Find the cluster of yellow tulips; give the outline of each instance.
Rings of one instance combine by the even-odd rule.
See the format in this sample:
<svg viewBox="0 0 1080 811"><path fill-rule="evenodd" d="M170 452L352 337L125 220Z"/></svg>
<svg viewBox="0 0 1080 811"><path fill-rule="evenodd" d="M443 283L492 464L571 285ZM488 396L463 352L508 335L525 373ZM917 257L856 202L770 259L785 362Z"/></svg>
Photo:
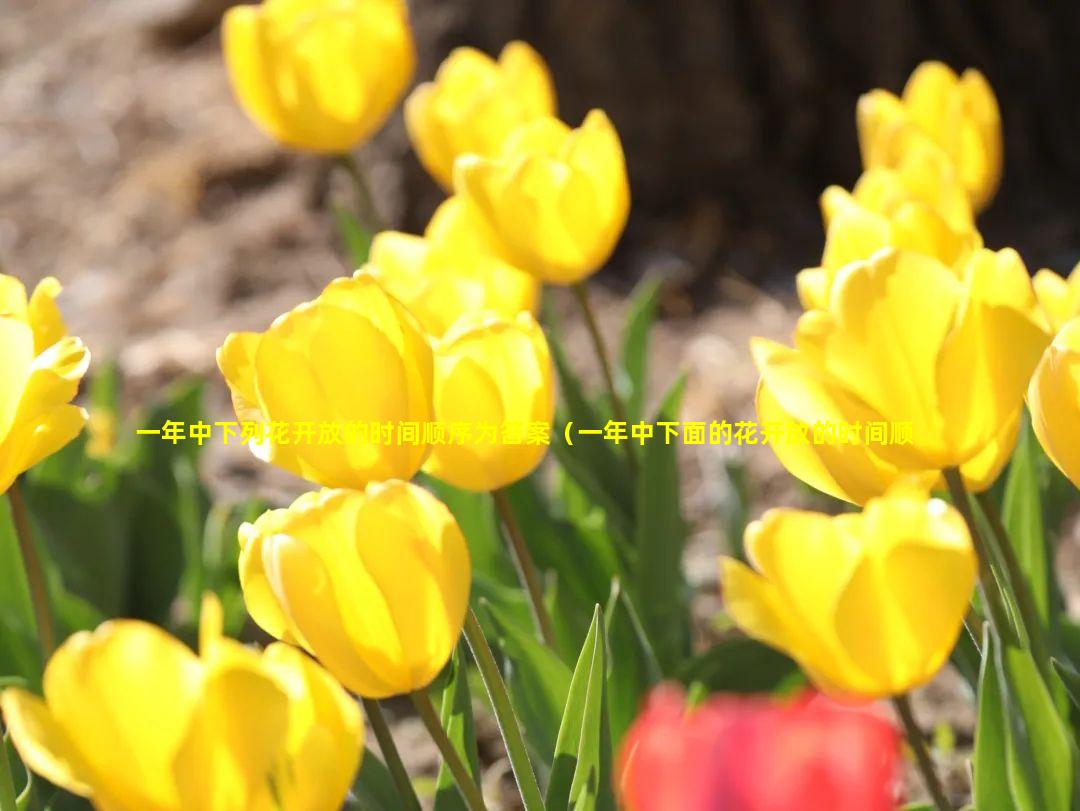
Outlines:
<svg viewBox="0 0 1080 811"><path fill-rule="evenodd" d="M211 594L202 603L198 655L156 625L116 619L53 644L47 596L16 478L79 434L88 415L72 403L90 358L80 339L69 336L54 302L60 285L48 278L29 297L18 279L1 278L0 488L9 491L45 655L42 698L21 686L0 693L4 724L28 769L104 811L340 809L361 763L364 723L350 692L361 698L402 808L420 809L378 701L408 695L442 753L459 808L484 811L485 800L446 695L440 719L427 690L447 672L463 633L498 719L523 806L529 811L612 807L611 750L632 719L611 709L620 694L635 703L658 678L681 676L653 602L679 597L647 591L661 522L619 512L620 475L644 503L662 490L645 454L631 449L618 476L601 466L564 491L572 501L601 493L582 537L633 536L634 543L610 540L575 573L555 571L559 588L601 560L607 585L624 577L634 581L595 616L572 672L561 648L571 624L553 607L551 582L533 559L506 489L532 475L549 449L542 443L289 443L272 431L250 446L256 457L320 487L239 527L239 579L247 612L274 641L262 653L223 636L221 604ZM832 186L820 197L826 237L821 263L796 277L802 312L792 346L756 339L750 347L760 375L756 406L762 422L911 423L907 444L774 445L779 461L799 480L863 510L835 515L772 509L745 530L746 560L723 558L721 582L727 612L746 634L791 656L815 686L836 698L894 698L936 806L948 806L904 696L936 675L963 642L979 656L980 738L990 753L976 765L976 801L996 763L1018 807L1049 811L1070 808L1077 754L1061 703L1068 666L990 494L1029 423L1049 458L1080 486L1080 268L1067 281L1045 269L1032 280L1016 251L986 249L975 218L993 199L1003 172L998 103L982 75L927 62L915 71L900 97L879 89L860 99L856 115L864 172L851 191ZM407 130L422 165L449 194L421 235L376 232L364 266L273 321L264 332L230 333L216 354L239 420L270 426L290 422L553 423L557 353L535 318L544 284L572 287L589 325L606 383L605 407L624 420L625 408L582 283L606 264L626 224L631 199L620 137L603 111L593 109L576 130L557 118L553 83L539 54L515 41L496 58L460 47L403 102ZM267 0L230 9L223 21L224 55L236 96L256 126L289 147L343 158L380 129L412 81L416 55L404 0ZM483 496L501 521L535 638L499 628L502 669L472 608L475 541L436 494L438 486ZM527 714L558 682L567 713L547 741ZM508 689L516 654L527 647L544 674L531 695ZM617 680L635 656L646 676L633 691ZM1050 767L1039 761L1047 728L1056 736ZM633 811L686 811L639 802Z"/></svg>

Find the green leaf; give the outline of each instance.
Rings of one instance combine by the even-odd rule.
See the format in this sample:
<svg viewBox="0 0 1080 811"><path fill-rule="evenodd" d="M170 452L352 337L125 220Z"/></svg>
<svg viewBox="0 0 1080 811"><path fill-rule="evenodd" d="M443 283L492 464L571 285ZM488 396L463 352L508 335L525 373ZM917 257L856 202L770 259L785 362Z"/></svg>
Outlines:
<svg viewBox="0 0 1080 811"><path fill-rule="evenodd" d="M670 676L690 651L689 618L689 591L682 569L683 550L688 529L682 513L677 445L665 443L661 435L644 445L637 483L635 538L637 557L633 591L643 624L664 673ZM674 421L677 417L685 384L685 376L680 376L663 400L656 422Z"/></svg>
<svg viewBox="0 0 1080 811"><path fill-rule="evenodd" d="M351 793L345 805L346 808L358 811L401 811L401 800L392 777L384 764L370 749L366 749L363 755L360 769L353 785Z"/></svg>
<svg viewBox="0 0 1080 811"><path fill-rule="evenodd" d="M43 664L38 647L35 617L21 552L11 515L9 498L2 498L0 502L0 675L22 677L32 685L37 686Z"/></svg>
<svg viewBox="0 0 1080 811"><path fill-rule="evenodd" d="M719 641L698 656L684 663L678 674L679 679L684 685L703 684L712 692L752 693L762 691L782 691L804 683L804 678L796 663L782 653L755 640L742 636L730 636Z"/></svg>
<svg viewBox="0 0 1080 811"><path fill-rule="evenodd" d="M552 768L545 801L547 811L610 809L614 807L610 778L611 764L611 741L607 715L606 688L607 670L603 613L598 605L575 667L559 729L552 762Z"/></svg>
<svg viewBox="0 0 1080 811"><path fill-rule="evenodd" d="M975 734L973 764L973 794L976 805L981 811L1013 811L1012 794L1008 779L1007 755L1008 733L1005 727L1005 719L997 668L995 664L994 644L988 630L984 633L983 656L978 685L978 713Z"/></svg>
<svg viewBox="0 0 1080 811"><path fill-rule="evenodd" d="M1051 659L1052 666L1064 685L1066 692L1077 709L1080 709L1080 673L1070 665L1058 659Z"/></svg>
<svg viewBox="0 0 1080 811"><path fill-rule="evenodd" d="M1050 614L1050 572L1048 561L1052 553L1048 548L1044 528L1037 453L1037 441L1025 411L1016 447L1009 466L1002 504L1002 520L1031 591L1044 628L1048 625Z"/></svg>
<svg viewBox="0 0 1080 811"><path fill-rule="evenodd" d="M550 758L555 746L558 732L558 720L562 714L570 687L572 672L558 655L537 640L530 617L521 623L496 610L491 604L483 603L479 615L490 620L495 646L503 655L503 671L514 710L517 715L534 764L540 772L551 767Z"/></svg>
<svg viewBox="0 0 1080 811"><path fill-rule="evenodd" d="M644 402L647 391L648 350L650 333L663 287L658 280L645 279L636 288L630 302L622 347L622 367L629 382L629 393L626 404L628 421L640 420L644 410Z"/></svg>
<svg viewBox="0 0 1080 811"><path fill-rule="evenodd" d="M608 668L608 704L613 743L617 746L637 715L647 691L662 679L661 668L629 594L623 589L618 579L612 582L609 598L604 611L607 638Z"/></svg>
<svg viewBox="0 0 1080 811"><path fill-rule="evenodd" d="M368 230L346 209L340 206L334 206L334 212L335 220L344 245L346 255L354 268L359 268L368 261L370 250L374 235Z"/></svg>
<svg viewBox="0 0 1080 811"><path fill-rule="evenodd" d="M468 675L463 648L465 642L461 641L456 649L451 662L449 678L443 692L441 704L441 722L448 736L475 780L480 783L480 772L471 697L468 682ZM437 778L434 811L467 811L467 808L451 772L443 762Z"/></svg>

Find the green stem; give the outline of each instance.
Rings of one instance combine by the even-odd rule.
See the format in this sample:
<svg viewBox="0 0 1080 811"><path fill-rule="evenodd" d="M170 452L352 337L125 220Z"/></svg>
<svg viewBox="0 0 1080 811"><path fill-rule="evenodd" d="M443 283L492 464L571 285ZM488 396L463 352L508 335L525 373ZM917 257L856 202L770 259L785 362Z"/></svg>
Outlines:
<svg viewBox="0 0 1080 811"><path fill-rule="evenodd" d="M525 811L544 811L544 802L526 748L519 724L500 671L475 614L470 608L465 618L464 632L493 706Z"/></svg>
<svg viewBox="0 0 1080 811"><path fill-rule="evenodd" d="M909 743L926 787L936 808L940 811L952 811L952 807L947 797L935 770L934 765L922 734L914 718L908 696L904 694L893 697L893 703L901 720Z"/></svg>
<svg viewBox="0 0 1080 811"><path fill-rule="evenodd" d="M980 593L992 628L1003 642L1015 644L1017 640L1007 610L1002 601L1001 591L992 569L990 552L982 537L973 515L969 496L958 468L945 468L943 474L955 507L959 510L967 525L976 552L978 563Z"/></svg>
<svg viewBox="0 0 1080 811"><path fill-rule="evenodd" d="M378 702L372 699L360 698L378 743L387 767L394 781L406 811L421 811L421 805L392 736L386 719Z"/></svg>
<svg viewBox="0 0 1080 811"><path fill-rule="evenodd" d="M351 178L357 197L358 220L373 234L383 229L382 224L364 171L353 153L344 153L337 157L339 164L344 168Z"/></svg>
<svg viewBox="0 0 1080 811"><path fill-rule="evenodd" d="M542 641L553 650L557 647L553 623L544 601L542 583L535 563L525 541L511 504L505 490L499 489L491 494L503 525L520 579L528 595L531 609Z"/></svg>
<svg viewBox="0 0 1080 811"><path fill-rule="evenodd" d="M3 726L0 724L0 811L18 811L14 780L11 770L10 762L7 755L7 749Z"/></svg>
<svg viewBox="0 0 1080 811"><path fill-rule="evenodd" d="M55 649L56 643L53 618L44 574L34 541L28 510L18 480L7 490L16 533L31 595L39 640L44 660L47 661Z"/></svg>
<svg viewBox="0 0 1080 811"><path fill-rule="evenodd" d="M610 401L615 420L629 426L624 405L617 391L606 347L590 301L586 282L578 282L570 288L582 312L601 370ZM637 472L637 460L630 442L624 443L631 470Z"/></svg>
<svg viewBox="0 0 1080 811"><path fill-rule="evenodd" d="M991 497L984 491L975 497L991 528L994 538L996 550L1005 566L1007 579L1020 615L1032 654L1046 683L1051 684L1050 663L1050 654L1042 622L1028 581L1022 569L1014 547L1010 539L999 512Z"/></svg>
<svg viewBox="0 0 1080 811"><path fill-rule="evenodd" d="M428 693L423 689L409 694L413 704L446 763L456 782L464 800L470 811L486 811L482 793L445 731Z"/></svg>

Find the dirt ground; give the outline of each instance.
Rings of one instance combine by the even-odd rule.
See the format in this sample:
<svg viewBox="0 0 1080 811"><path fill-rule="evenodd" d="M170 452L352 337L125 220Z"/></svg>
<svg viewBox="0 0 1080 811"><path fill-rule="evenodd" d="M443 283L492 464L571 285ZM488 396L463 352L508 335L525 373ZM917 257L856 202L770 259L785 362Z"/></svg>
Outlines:
<svg viewBox="0 0 1080 811"><path fill-rule="evenodd" d="M161 32L175 23L179 0L6 0L0 15L0 266L30 283L52 274L65 284L62 305L72 330L87 342L95 358L118 360L130 406L145 401L170 380L193 373L213 380L212 402L223 418L228 412L226 393L214 367L214 351L229 331L263 328L278 314L307 298L332 278L348 270L326 205L340 181L320 159L285 152L255 131L233 103L214 34L179 49L162 43ZM657 392L682 369L690 373L684 419L750 419L756 377L746 344L753 334L786 340L798 313L790 291L766 293L741 280L736 267L709 276L720 280L704 308L675 285L666 297L651 353ZM685 565L701 596L698 613L705 618L717 609L715 556L722 549L723 458L737 450L702 447L685 449L686 505L698 528ZM400 220L403 178L399 159L408 146L398 119L362 155L384 220ZM948 672L920 694L916 709L928 728L945 722L953 729L960 755L970 747L974 716L957 678ZM210 455L205 473L225 493L254 485L276 499L295 493L298 483L257 468L248 458L219 449ZM754 484L755 509L800 501L800 492L764 448L743 450ZM615 342L625 301L626 282L600 278L595 286L605 333ZM417 767L432 769L436 759L417 724L405 717L396 726L402 747ZM594 373L582 324L573 315L570 300L560 298L576 360ZM640 272L672 276L668 256L656 253L634 258ZM1063 554L1063 570L1076 572L1080 557L1074 531ZM506 780L507 768L491 745L490 782ZM965 782L963 756L947 757L960 793ZM1070 594L1080 594L1080 585L1070 576Z"/></svg>

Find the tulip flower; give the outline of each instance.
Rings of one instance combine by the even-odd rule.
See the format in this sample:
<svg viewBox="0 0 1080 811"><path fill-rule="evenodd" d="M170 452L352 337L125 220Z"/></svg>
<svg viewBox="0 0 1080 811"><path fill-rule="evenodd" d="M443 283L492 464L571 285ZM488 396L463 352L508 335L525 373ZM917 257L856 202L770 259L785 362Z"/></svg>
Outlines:
<svg viewBox="0 0 1080 811"><path fill-rule="evenodd" d="M1002 171L1003 153L1000 112L992 89L979 71L968 68L960 77L948 66L938 62L924 62L914 71L899 98L884 90L875 90L861 97L857 107L857 125L864 167L895 166L912 150L930 146L938 148L954 165L976 211L982 211L993 198L999 184Z"/></svg>
<svg viewBox="0 0 1080 811"><path fill-rule="evenodd" d="M777 811L788 808L803 811L891 811L896 808L895 793L901 773L899 735L887 720L870 709L844 706L809 693L792 701L740 696L717 696L696 707L688 707L680 689L664 685L651 692L645 707L623 741L617 768L617 790L625 811Z"/></svg>
<svg viewBox="0 0 1080 811"><path fill-rule="evenodd" d="M1024 264L1013 250L975 252L957 273L931 257L889 248L844 268L834 282L827 309L806 311L797 324L794 348L758 339L751 346L761 375L757 397L759 421L810 426L823 422L850 425L884 424L888 432L882 441L810 445L774 442L773 451L792 474L823 491L858 504L882 492L902 473L915 473L932 482L944 468L961 467L972 482L992 481L1011 451L1026 383L1049 339ZM897 437L896 425L910 428L910 437Z"/></svg>
<svg viewBox="0 0 1080 811"><path fill-rule="evenodd" d="M381 436L358 436L355 441L322 441L316 434L294 436L296 426L421 422L431 420L432 354L425 334L405 307L385 292L371 274L359 272L353 277L333 280L318 297L277 318L265 333L231 333L217 352L218 365L229 386L238 420L271 428L278 423L288 429L280 435L271 429L258 441L248 443L256 457L325 486L362 487L369 481L411 477L420 467L428 452L424 443L384 442Z"/></svg>
<svg viewBox="0 0 1080 811"><path fill-rule="evenodd" d="M487 311L511 318L524 311L535 312L539 305L540 284L536 279L500 258L497 238L472 204L459 197L451 197L438 208L422 237L396 232L382 232L374 237L366 270L376 276L385 289L403 303L432 337L441 337L461 316L480 311Z"/></svg>
<svg viewBox="0 0 1080 811"><path fill-rule="evenodd" d="M974 217L964 189L958 183L952 166L938 151L923 148L908 154L896 169L877 167L865 171L850 193L837 186L830 187L821 195L821 206L827 235L821 266L801 271L797 276L797 291L805 309L825 309L834 279L840 269L851 262L867 259L881 248L892 247L906 249L931 256L950 266L960 265L975 250L982 247L982 240L974 225Z"/></svg>
<svg viewBox="0 0 1080 811"><path fill-rule="evenodd" d="M509 134L519 125L536 119L555 115L555 93L549 72L541 56L525 42L515 41L505 46L497 61L475 48L461 47L454 50L441 65L433 82L425 82L412 91L405 104L405 120L410 138L423 165L436 181L449 190L453 184L453 165L458 156L471 153L487 158L498 157Z"/></svg>
<svg viewBox="0 0 1080 811"><path fill-rule="evenodd" d="M533 472L548 450L548 442L531 435L530 426L549 427L554 417L553 371L547 340L531 314L523 313L513 320L479 314L463 320L435 346L435 416L444 425L463 423L473 429L459 442L434 445L424 471L461 489L484 492L506 487ZM479 429L482 424L496 427L500 436L484 437Z"/></svg>
<svg viewBox="0 0 1080 811"><path fill-rule="evenodd" d="M235 95L247 116L263 131L289 147L330 154L346 153L363 143L380 128L401 97L412 76L416 61L405 0L266 0L260 5L237 5L226 12L222 25L224 56Z"/></svg>
<svg viewBox="0 0 1080 811"><path fill-rule="evenodd" d="M928 490L912 481L900 480L882 498L870 500L861 513L835 516L790 509L772 509L746 529L745 546L753 569L729 557L721 560L724 603L733 621L749 635L792 656L819 688L830 694L871 698L900 695L929 681L946 662L960 631L976 581L977 559L967 527L959 512L941 500L928 498Z"/></svg>
<svg viewBox="0 0 1080 811"><path fill-rule="evenodd" d="M1063 278L1053 271L1048 269L1038 270L1033 279L1033 286L1039 303L1053 331L1058 332L1063 328L1066 322L1080 314L1080 263L1078 263L1067 278Z"/></svg>
<svg viewBox="0 0 1080 811"><path fill-rule="evenodd" d="M18 687L0 693L0 707L14 744L25 764L44 778L108 811L188 811L195 808L222 811L281 808L290 811L330 811L341 807L360 762L364 728L357 705L319 665L299 651L277 643L261 654L220 636L220 605L212 598L204 604L200 657L159 628L137 620L110 620L91 633L82 631L69 638L50 659L44 675L44 700Z"/></svg>
<svg viewBox="0 0 1080 811"><path fill-rule="evenodd" d="M1058 468L1076 485L1080 488L1080 318L1074 318L1066 323L1042 356L1029 385L1027 396L1034 431L1046 453Z"/></svg>
<svg viewBox="0 0 1080 811"><path fill-rule="evenodd" d="M469 553L461 532L449 510L433 496L416 486L398 480L369 485L364 491L326 491L304 494L287 509L272 510L240 528L240 577L249 614L268 634L312 652L348 689L369 699L415 692L427 686L446 664L460 635L467 607L471 578Z"/></svg>
<svg viewBox="0 0 1080 811"><path fill-rule="evenodd" d="M0 394L0 492L6 492L19 475L75 438L87 422L87 412L71 403L89 364L90 354L80 339L69 335L55 303L61 288L57 280L50 277L39 283L28 300L23 284L16 277L0 274L0 359L4 386Z"/></svg>
<svg viewBox="0 0 1080 811"><path fill-rule="evenodd" d="M540 118L517 128L507 140L499 158L464 155L455 164L455 191L474 202L500 238L512 263L543 281L561 285L574 284L599 270L610 256L626 224L630 203L629 186L621 143L612 123L602 111L592 110L576 131L554 118Z"/></svg>

